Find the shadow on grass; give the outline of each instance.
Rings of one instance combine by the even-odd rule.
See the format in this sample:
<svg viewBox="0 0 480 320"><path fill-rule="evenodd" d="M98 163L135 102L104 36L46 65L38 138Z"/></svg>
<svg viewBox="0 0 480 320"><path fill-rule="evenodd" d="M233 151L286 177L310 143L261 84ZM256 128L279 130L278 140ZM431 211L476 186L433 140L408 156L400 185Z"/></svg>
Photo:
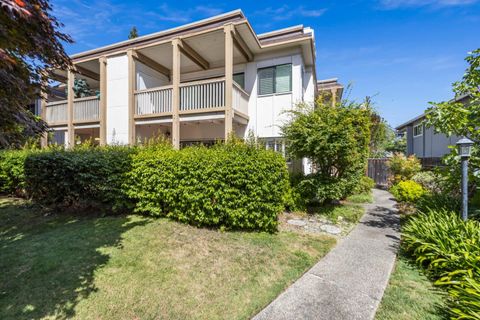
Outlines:
<svg viewBox="0 0 480 320"><path fill-rule="evenodd" d="M46 317L61 319L72 318L75 314L75 306L82 300L97 290L94 283L95 271L105 265L109 260L109 256L101 252L102 247L121 247L122 234L133 227L146 224L148 220L132 222L127 216L107 217L100 218L67 216L59 217L44 217L34 208L25 206L20 202L0 200L0 319L38 319Z"/></svg>

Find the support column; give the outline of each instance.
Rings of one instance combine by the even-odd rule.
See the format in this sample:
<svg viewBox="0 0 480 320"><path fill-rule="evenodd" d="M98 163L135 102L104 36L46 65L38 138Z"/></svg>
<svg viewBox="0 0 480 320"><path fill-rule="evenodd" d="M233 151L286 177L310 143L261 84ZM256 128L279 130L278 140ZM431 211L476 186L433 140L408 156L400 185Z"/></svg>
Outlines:
<svg viewBox="0 0 480 320"><path fill-rule="evenodd" d="M172 140L172 144L175 149L180 149L180 121L179 117L180 101L180 64L181 58L180 47L180 42L181 40L177 38L172 41L173 50L172 71L172 87L173 85L172 94L172 134L171 132Z"/></svg>
<svg viewBox="0 0 480 320"><path fill-rule="evenodd" d="M332 107L335 107L336 106L337 98L337 90L335 89L331 89L331 97Z"/></svg>
<svg viewBox="0 0 480 320"><path fill-rule="evenodd" d="M128 110L129 114L128 118L129 126L128 125L129 131L129 144L133 146L136 142L135 123L134 117L135 113L135 100L134 93L136 85L136 69L133 49L129 49L127 53L128 59Z"/></svg>
<svg viewBox="0 0 480 320"><path fill-rule="evenodd" d="M107 112L106 108L107 106L106 102L107 96L107 81L106 77L107 73L106 68L106 64L107 62L106 57L102 57L99 59L100 71L100 95L99 104L100 112L99 116L100 124L99 136L100 140L100 145L102 146L106 145L107 136L106 125L106 120Z"/></svg>
<svg viewBox="0 0 480 320"><path fill-rule="evenodd" d="M46 92L41 92L41 98L40 109L41 107L40 113L41 117L45 122L47 121L46 117L47 99L48 93ZM43 133L40 140L40 143L42 148L47 147L48 143L48 133L47 131ZM44 87L48 88L48 85Z"/></svg>
<svg viewBox="0 0 480 320"><path fill-rule="evenodd" d="M75 136L73 123L74 115L73 104L74 106L74 92L73 90L75 78L75 73L70 69L68 70L67 91L67 115L68 135L67 148L73 148L75 144Z"/></svg>
<svg viewBox="0 0 480 320"><path fill-rule="evenodd" d="M233 97L232 99L233 91L233 37L232 39L233 25L229 24L224 26L225 40L225 142L233 130Z"/></svg>

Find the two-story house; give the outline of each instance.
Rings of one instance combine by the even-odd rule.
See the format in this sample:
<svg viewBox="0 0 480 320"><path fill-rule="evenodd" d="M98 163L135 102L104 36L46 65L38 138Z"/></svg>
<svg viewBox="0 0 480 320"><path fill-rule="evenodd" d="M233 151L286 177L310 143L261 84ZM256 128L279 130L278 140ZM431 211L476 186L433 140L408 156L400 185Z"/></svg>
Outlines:
<svg viewBox="0 0 480 320"><path fill-rule="evenodd" d="M134 144L159 135L169 138L175 148L195 143L209 144L226 138L232 133L240 137L245 137L251 132L276 151L285 151L285 143L280 136L280 126L288 115L284 112L300 102L313 103L317 92L315 64L315 43L313 30L300 25L257 35L240 9L228 13L160 32L117 43L71 56L74 68L70 70L52 70L51 78L60 83L59 88L65 88L66 96L51 94L42 98L40 113L54 133L50 142L46 136L42 141L43 145L54 142L71 146L78 140L92 139L101 144ZM76 79L84 79L92 91L89 97L76 98L73 87Z"/></svg>

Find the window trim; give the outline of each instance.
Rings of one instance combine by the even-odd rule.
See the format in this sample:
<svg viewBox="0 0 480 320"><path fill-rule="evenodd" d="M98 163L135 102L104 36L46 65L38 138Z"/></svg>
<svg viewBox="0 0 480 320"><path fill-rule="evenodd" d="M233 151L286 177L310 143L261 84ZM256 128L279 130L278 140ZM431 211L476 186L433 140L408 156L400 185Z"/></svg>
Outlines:
<svg viewBox="0 0 480 320"><path fill-rule="evenodd" d="M423 123L419 123L421 124L415 125L413 127L413 136L414 138L417 137L423 136ZM420 132L421 133L416 134L415 132L418 127Z"/></svg>
<svg viewBox="0 0 480 320"><path fill-rule="evenodd" d="M258 68L257 69L257 75L258 83L257 96L261 97L265 96L274 95L291 94L292 93L293 85L293 64L291 63L284 63L282 64L274 65L266 67ZM287 66L285 65L290 65L290 76L289 91L277 92L276 84L277 72L277 67L282 66ZM263 93L265 94L260 93L260 79L258 76L260 70L264 70L267 69L273 69L273 92L271 93Z"/></svg>

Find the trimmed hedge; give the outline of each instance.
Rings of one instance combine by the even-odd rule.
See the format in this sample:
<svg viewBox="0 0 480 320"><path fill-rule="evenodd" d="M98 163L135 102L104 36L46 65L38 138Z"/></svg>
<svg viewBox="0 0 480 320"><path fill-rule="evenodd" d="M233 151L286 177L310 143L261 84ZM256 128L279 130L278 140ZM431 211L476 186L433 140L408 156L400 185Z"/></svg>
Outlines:
<svg viewBox="0 0 480 320"><path fill-rule="evenodd" d="M116 212L131 206L131 202L126 195L123 188L127 173L131 167L130 155L137 149L125 147L106 147L102 148L83 148L65 151L57 150L32 154L25 159L25 173L27 193L31 196L34 201L46 207L57 209L68 207L97 207Z"/></svg>
<svg viewBox="0 0 480 320"><path fill-rule="evenodd" d="M285 161L282 156L272 151L263 150L240 143L233 143L224 145L220 144L210 148L202 147L191 147L178 151L165 148L146 148L134 155L126 193L137 202L135 211L156 216L162 215L184 222L200 226L215 226L227 229L243 229L273 231L277 229L277 214L283 210L289 187L289 178Z"/></svg>
<svg viewBox="0 0 480 320"><path fill-rule="evenodd" d="M0 193L12 195L23 196L25 192L25 187L24 164L26 158L31 154L39 151L26 149L24 150L0 150Z"/></svg>

